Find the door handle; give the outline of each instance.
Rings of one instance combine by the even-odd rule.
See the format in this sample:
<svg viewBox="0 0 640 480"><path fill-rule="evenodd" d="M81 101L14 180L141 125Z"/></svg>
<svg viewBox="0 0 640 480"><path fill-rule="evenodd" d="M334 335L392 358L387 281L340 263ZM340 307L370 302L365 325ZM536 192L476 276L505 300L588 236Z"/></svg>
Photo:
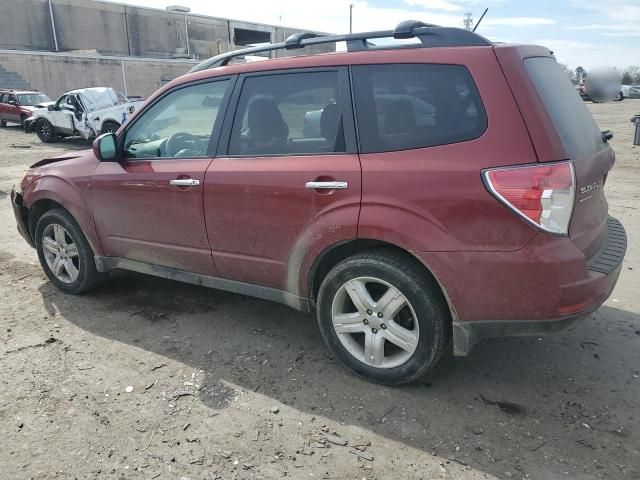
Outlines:
<svg viewBox="0 0 640 480"><path fill-rule="evenodd" d="M187 187L190 186L196 186L200 185L200 180L196 179L172 179L169 183L170 185L175 186Z"/></svg>
<svg viewBox="0 0 640 480"><path fill-rule="evenodd" d="M348 189L348 182L342 181L311 181L305 183L305 188L312 189Z"/></svg>

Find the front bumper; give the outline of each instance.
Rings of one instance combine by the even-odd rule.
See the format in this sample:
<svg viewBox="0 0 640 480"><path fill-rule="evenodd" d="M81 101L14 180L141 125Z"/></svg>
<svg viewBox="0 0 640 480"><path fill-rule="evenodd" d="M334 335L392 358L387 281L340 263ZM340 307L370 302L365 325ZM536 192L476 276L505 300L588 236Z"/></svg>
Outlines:
<svg viewBox="0 0 640 480"><path fill-rule="evenodd" d="M16 220L18 231L31 247L34 247L34 243L27 226L28 218L28 211L26 207L24 207L22 194L14 189L12 189L10 197L12 206Z"/></svg>
<svg viewBox="0 0 640 480"><path fill-rule="evenodd" d="M589 259L567 238L540 234L520 250L513 252L467 252L460 254L442 252L422 256L445 290L453 312L453 332L454 354L460 356L467 355L475 343L484 338L511 336L540 335L558 332L575 324L599 308L612 292L617 282L626 250L626 234L620 222L610 216L607 223L607 237L599 252Z"/></svg>

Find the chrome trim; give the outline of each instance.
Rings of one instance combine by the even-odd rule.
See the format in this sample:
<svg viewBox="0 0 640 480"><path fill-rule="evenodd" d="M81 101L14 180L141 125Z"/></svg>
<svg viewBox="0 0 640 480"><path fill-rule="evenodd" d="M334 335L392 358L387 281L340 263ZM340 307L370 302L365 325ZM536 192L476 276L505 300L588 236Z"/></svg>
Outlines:
<svg viewBox="0 0 640 480"><path fill-rule="evenodd" d="M312 189L348 189L348 182L340 181L311 181L305 183L305 188Z"/></svg>
<svg viewBox="0 0 640 480"><path fill-rule="evenodd" d="M170 185L175 186L196 186L200 185L200 180L196 179L174 179L169 181Z"/></svg>

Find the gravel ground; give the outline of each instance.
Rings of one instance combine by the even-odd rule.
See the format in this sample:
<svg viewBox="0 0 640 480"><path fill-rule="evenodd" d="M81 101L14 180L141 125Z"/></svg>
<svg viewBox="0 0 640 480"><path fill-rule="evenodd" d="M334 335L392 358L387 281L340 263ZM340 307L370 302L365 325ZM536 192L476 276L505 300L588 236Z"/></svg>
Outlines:
<svg viewBox="0 0 640 480"><path fill-rule="evenodd" d="M631 147L631 115L640 111L640 100L589 105L602 129L612 129L618 161L605 186L611 212L626 225L630 245L617 288L603 307L573 330L551 337L484 341L466 358L446 357L423 384L400 388L379 387L354 377L341 368L325 349L313 318L277 304L131 273L119 272L107 286L84 296L66 296L51 286L42 273L35 254L18 235L7 195L30 163L69 148L86 148L82 141L67 141L47 147L15 127L0 129L0 201L5 202L0 214L0 470L3 479L229 479L233 478L414 479L640 479L640 295L640 227L640 147Z"/></svg>

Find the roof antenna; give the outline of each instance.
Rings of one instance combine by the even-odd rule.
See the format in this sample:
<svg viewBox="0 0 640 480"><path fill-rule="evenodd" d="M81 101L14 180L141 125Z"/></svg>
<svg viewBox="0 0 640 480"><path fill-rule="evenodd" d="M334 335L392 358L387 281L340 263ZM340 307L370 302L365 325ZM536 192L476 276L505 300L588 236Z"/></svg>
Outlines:
<svg viewBox="0 0 640 480"><path fill-rule="evenodd" d="M481 22L486 14L488 10L486 7L483 13L478 21L474 27L472 31L473 32L475 32Z"/></svg>

